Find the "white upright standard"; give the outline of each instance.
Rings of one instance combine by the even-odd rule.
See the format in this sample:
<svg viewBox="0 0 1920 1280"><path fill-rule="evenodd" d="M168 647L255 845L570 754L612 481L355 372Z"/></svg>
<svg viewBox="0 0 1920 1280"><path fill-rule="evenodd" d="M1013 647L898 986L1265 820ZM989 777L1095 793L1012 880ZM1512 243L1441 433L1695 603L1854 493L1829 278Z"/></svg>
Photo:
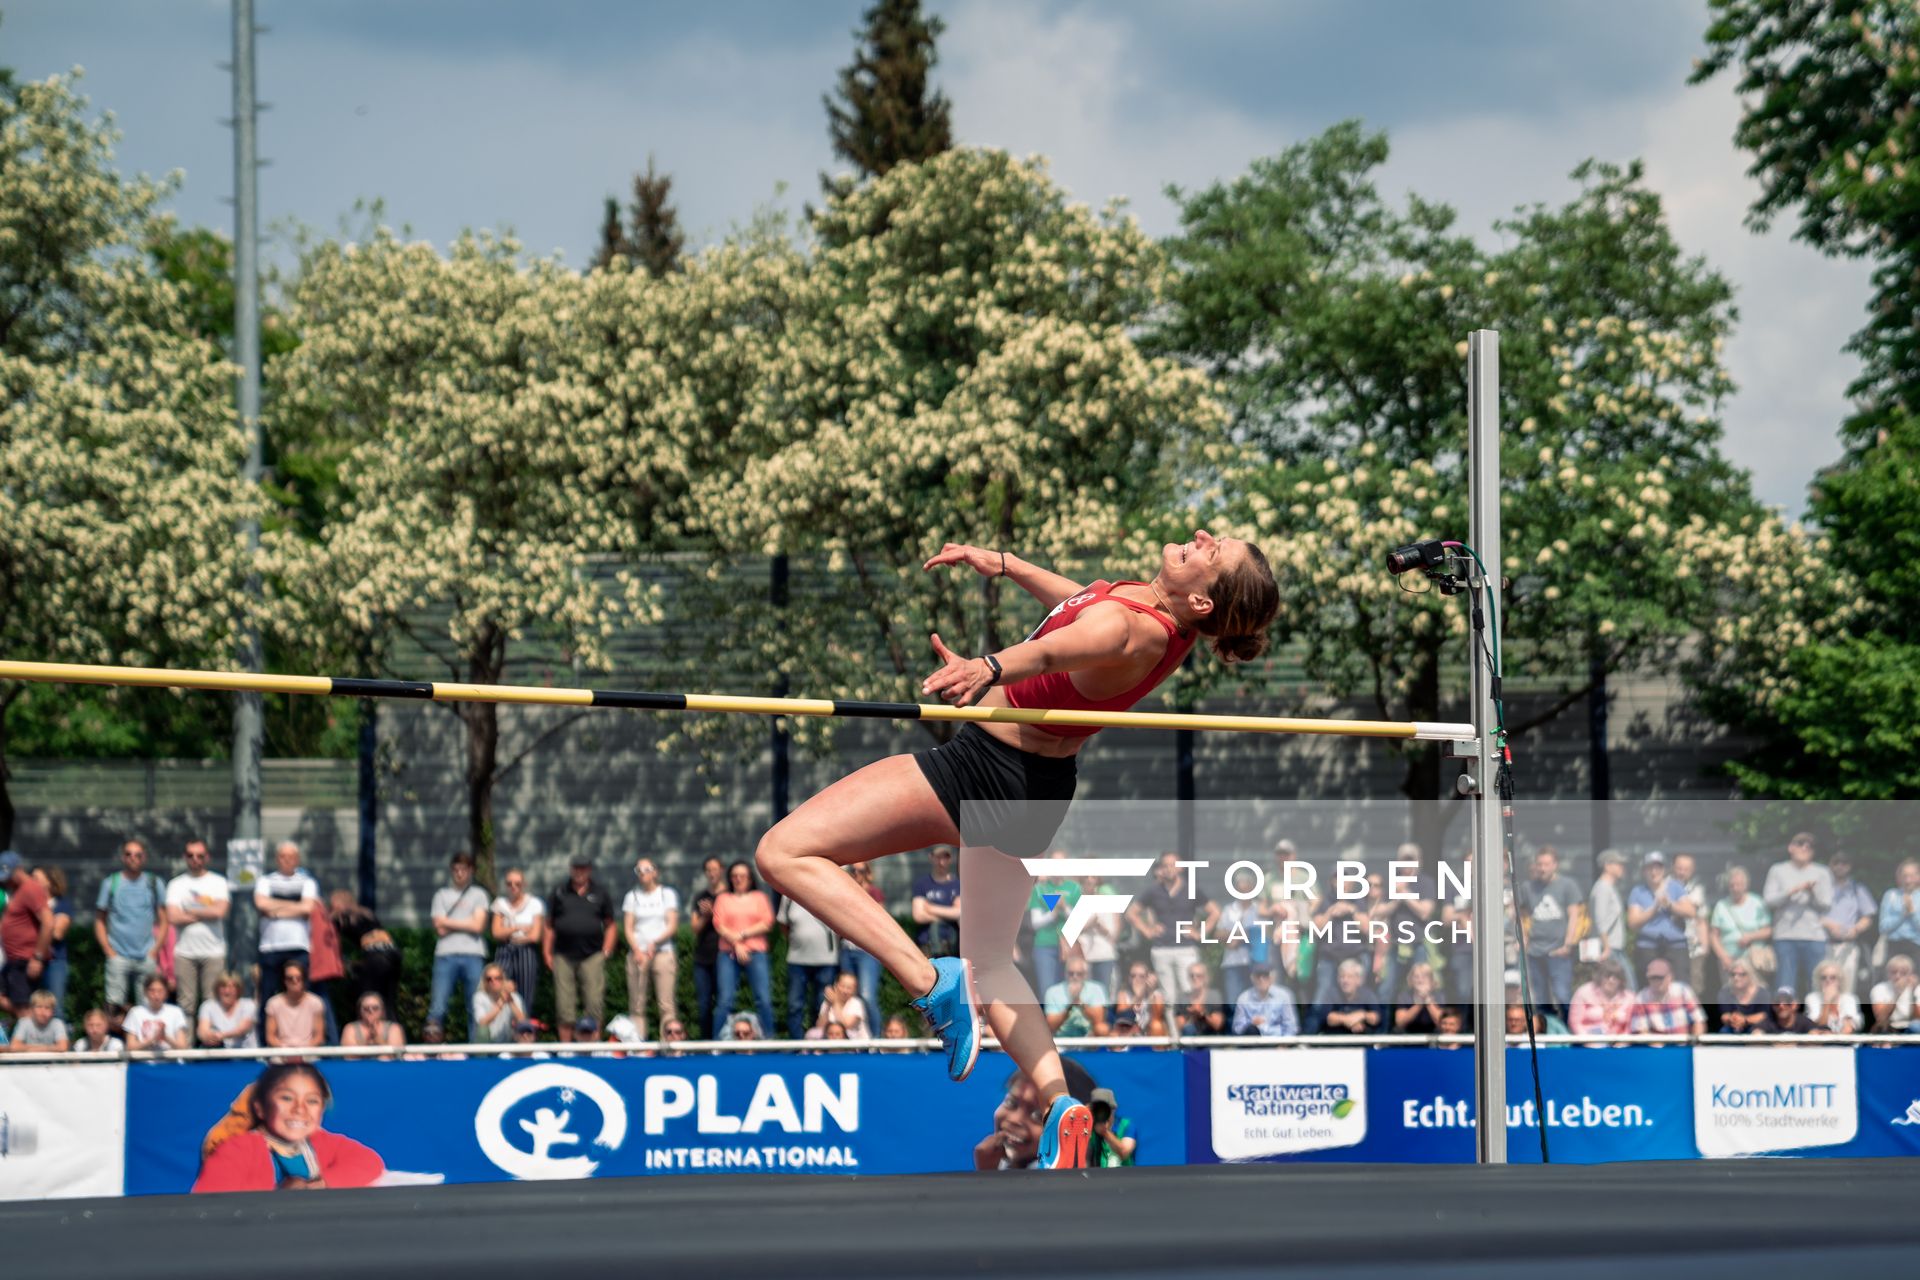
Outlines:
<svg viewBox="0 0 1920 1280"><path fill-rule="evenodd" d="M1473 857L1471 896L1474 971L1477 1159L1481 1164L1507 1163L1505 1024L1505 983L1503 802L1496 788L1500 754L1490 659L1470 630L1471 716L1478 738L1471 793ZM1499 334L1493 330L1477 330L1470 336L1468 361L1469 443L1468 455L1469 543L1486 567L1486 578L1473 602L1484 611L1488 649L1499 653L1498 622L1503 555L1501 546L1499 424Z"/></svg>

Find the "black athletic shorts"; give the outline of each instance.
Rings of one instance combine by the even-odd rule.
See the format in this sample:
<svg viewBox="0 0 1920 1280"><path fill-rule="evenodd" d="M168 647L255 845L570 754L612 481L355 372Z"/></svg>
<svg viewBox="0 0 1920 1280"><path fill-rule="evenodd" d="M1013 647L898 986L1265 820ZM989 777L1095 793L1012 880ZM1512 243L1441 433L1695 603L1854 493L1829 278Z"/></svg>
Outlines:
<svg viewBox="0 0 1920 1280"><path fill-rule="evenodd" d="M13 1004L18 1012L24 1017L35 983L28 976L28 959L7 959L0 967L0 994Z"/></svg>
<svg viewBox="0 0 1920 1280"><path fill-rule="evenodd" d="M1015 857L1036 857L1048 851L1063 821L1076 788L1077 766L1075 757L1049 757L1027 752L1002 742L970 722L951 741L913 755L961 834L963 845L992 847Z"/></svg>

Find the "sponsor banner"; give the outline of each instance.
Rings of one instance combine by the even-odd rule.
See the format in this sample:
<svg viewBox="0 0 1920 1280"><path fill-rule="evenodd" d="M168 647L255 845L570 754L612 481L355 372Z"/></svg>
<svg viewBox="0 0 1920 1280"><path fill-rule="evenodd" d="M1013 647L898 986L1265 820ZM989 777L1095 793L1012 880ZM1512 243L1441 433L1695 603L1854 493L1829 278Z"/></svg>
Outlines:
<svg viewBox="0 0 1920 1280"><path fill-rule="evenodd" d="M1797 1045L1786 1051L1770 1044L1752 1047L1701 1046L1692 1050L1694 1134L1699 1153L1709 1158L1773 1154L1852 1143L1859 1129L1860 1111L1855 1062L1857 1050L1847 1047L1820 1048Z"/></svg>
<svg viewBox="0 0 1920 1280"><path fill-rule="evenodd" d="M0 1068L0 1200L123 1195L123 1159L125 1132L127 1069L123 1063L20 1064Z"/></svg>
<svg viewBox="0 0 1920 1280"><path fill-rule="evenodd" d="M1037 1137L1028 1106L1003 1106L1011 1065L999 1054L984 1055L970 1080L954 1086L935 1055L835 1054L685 1058L487 1058L411 1062L329 1061L289 1078L265 1077L259 1063L134 1063L127 1084L126 1189L131 1194L294 1186L402 1185L714 1172L897 1173L969 1170ZM1140 1164L1178 1164L1187 1147L1179 1054L1098 1051L1074 1055L1101 1087L1112 1089Z"/></svg>
<svg viewBox="0 0 1920 1280"><path fill-rule="evenodd" d="M1853 1144L1831 1154L1850 1156L1893 1156L1920 1157L1920 1046L1891 1048L1861 1047L1856 1053L1856 1080L1859 1093L1860 1129Z"/></svg>
<svg viewBox="0 0 1920 1280"><path fill-rule="evenodd" d="M1435 1048L1394 1048L1377 1050L1224 1050L1194 1057L1189 1099L1194 1107L1211 1106L1211 1148L1199 1140L1209 1112L1197 1110L1189 1128L1191 1161L1263 1158L1346 1161L1471 1163L1475 1158L1474 1070L1472 1053ZM1689 1055L1672 1049L1643 1047L1619 1049L1546 1049L1539 1059L1550 1155L1556 1163L1587 1163L1632 1159L1682 1159L1696 1157L1690 1118ZM1236 1138L1240 1129L1261 1127L1228 1092L1244 1083L1238 1059L1265 1060L1277 1054L1299 1064L1270 1073L1265 1081L1300 1088L1347 1089L1363 1119L1348 1115L1344 1124L1304 1119L1277 1138L1269 1127L1265 1151L1255 1151L1256 1138ZM1524 1050L1508 1051L1508 1154L1513 1163L1538 1163L1540 1111L1534 1098L1530 1063ZM1354 1057L1363 1064L1358 1087L1341 1075L1313 1066L1330 1052ZM1284 1097L1284 1091L1248 1094L1241 1099Z"/></svg>
<svg viewBox="0 0 1920 1280"><path fill-rule="evenodd" d="M1367 1049L1326 1049L1310 1052L1279 1048L1211 1052L1209 1101L1212 1154L1224 1162L1356 1147L1367 1137Z"/></svg>

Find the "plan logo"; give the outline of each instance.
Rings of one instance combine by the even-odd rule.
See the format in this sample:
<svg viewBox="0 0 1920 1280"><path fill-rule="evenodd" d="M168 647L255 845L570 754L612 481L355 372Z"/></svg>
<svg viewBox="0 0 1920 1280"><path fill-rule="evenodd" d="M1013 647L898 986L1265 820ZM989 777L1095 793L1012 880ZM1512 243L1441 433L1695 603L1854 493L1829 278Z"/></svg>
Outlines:
<svg viewBox="0 0 1920 1280"><path fill-rule="evenodd" d="M1920 1099L1911 1100L1903 1117L1894 1119L1891 1123L1898 1126L1920 1125Z"/></svg>
<svg viewBox="0 0 1920 1280"><path fill-rule="evenodd" d="M627 1106L616 1089L601 1077L577 1067L547 1063L513 1073L492 1088L482 1100L475 1114L475 1135L482 1152L494 1165L518 1180L562 1180L592 1177L600 1162L591 1155L576 1114L583 1100L599 1112L599 1129L591 1138L591 1148L605 1154L620 1148L627 1133ZM531 1115L511 1115L520 1104L539 1099ZM558 1156L556 1150L579 1153Z"/></svg>
<svg viewBox="0 0 1920 1280"><path fill-rule="evenodd" d="M1022 858L1022 864L1029 873L1039 879L1053 879L1087 877L1112 878L1136 878L1148 875L1157 859L1150 857L1136 858ZM1062 939L1070 946L1076 943L1087 925L1095 915L1122 915L1133 900L1132 894L1083 894L1071 909L1062 927ZM1042 900L1050 911L1056 906L1061 894L1042 894Z"/></svg>

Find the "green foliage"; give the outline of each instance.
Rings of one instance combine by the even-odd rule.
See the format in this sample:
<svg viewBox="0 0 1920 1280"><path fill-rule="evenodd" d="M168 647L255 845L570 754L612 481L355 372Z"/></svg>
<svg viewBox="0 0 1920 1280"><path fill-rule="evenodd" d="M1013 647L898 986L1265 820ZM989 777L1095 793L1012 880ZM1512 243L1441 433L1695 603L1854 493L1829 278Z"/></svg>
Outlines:
<svg viewBox="0 0 1920 1280"><path fill-rule="evenodd" d="M919 0L877 0L863 16L864 27L853 34L861 44L852 63L840 73L837 95L824 98L835 153L853 165L861 177L882 176L900 164L924 161L952 146L950 104L943 94L929 89L929 75L937 60L936 41L945 28L942 19L922 16ZM838 187L831 180L822 180L831 195Z"/></svg>
<svg viewBox="0 0 1920 1280"><path fill-rule="evenodd" d="M1762 228L1784 212L1797 216L1797 237L1832 255L1870 258L1876 265L1867 322L1847 346L1862 359L1861 374L1849 389L1855 408L1842 426L1844 456L1813 485L1809 513L1830 543L1832 564L1861 591L1845 637L1823 642L1764 675L1709 685L1707 699L1727 723L1762 740L1758 750L1734 769L1743 789L1757 796L1911 798L1920 794L1912 762L1913 672L1920 666L1920 441L1920 161L1920 7L1898 0L1713 0L1707 55L1696 67L1696 83L1737 66L1744 112L1735 138L1752 153L1762 192L1750 220Z"/></svg>
<svg viewBox="0 0 1920 1280"><path fill-rule="evenodd" d="M646 172L634 176L629 228L621 227L617 202L608 198L601 233L601 244L592 264L597 268L606 268L616 258L623 258L658 279L682 268L686 241L670 199L672 180L669 175L658 173L650 155Z"/></svg>
<svg viewBox="0 0 1920 1280"><path fill-rule="evenodd" d="M1387 156L1386 138L1350 122L1253 166L1245 176L1180 198L1183 232L1168 245L1179 273L1155 346L1211 371L1251 459L1222 477L1224 519L1267 543L1286 591L1277 638L1303 642L1306 671L1340 693L1370 696L1383 718L1440 719L1440 651L1464 638L1464 610L1455 603L1404 592L1377 567L1382 548L1421 537L1465 535L1466 333L1482 327L1500 330L1505 573L1514 579L1501 622L1529 663L1509 674L1573 678L1562 707L1582 695L1592 658L1608 669L1673 663L1686 636L1726 604L1695 575L1722 530L1759 515L1745 478L1719 455L1717 404L1732 388L1718 355L1734 316L1726 280L1678 247L1639 166L1580 165L1578 195L1561 207L1532 206L1497 224L1497 248L1457 232L1452 209L1413 196L1399 209L1382 201L1371 177ZM1419 799L1439 781L1432 753L1418 749L1405 788Z"/></svg>

